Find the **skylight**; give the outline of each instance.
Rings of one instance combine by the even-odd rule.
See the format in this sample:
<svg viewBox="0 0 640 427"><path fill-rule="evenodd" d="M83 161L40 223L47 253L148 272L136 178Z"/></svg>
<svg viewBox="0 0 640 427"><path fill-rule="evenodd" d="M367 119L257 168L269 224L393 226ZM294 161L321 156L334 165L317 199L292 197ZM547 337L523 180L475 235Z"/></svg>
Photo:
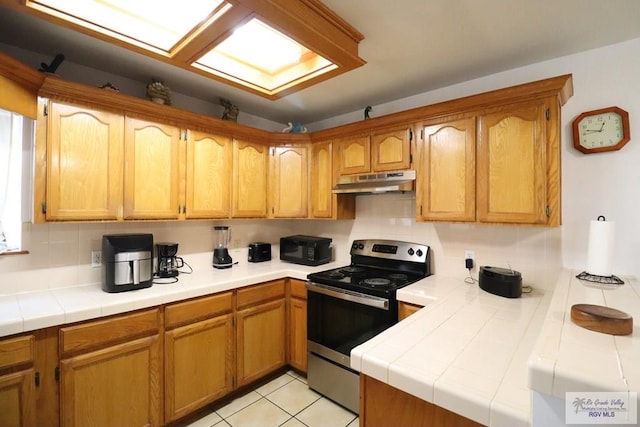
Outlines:
<svg viewBox="0 0 640 427"><path fill-rule="evenodd" d="M306 0L297 4L293 12L287 0L245 0L231 3L224 0L185 0L177 1L135 0L23 0L25 5L19 8L60 25L68 27L202 75L223 81L269 98L274 99L363 65L364 61L357 56L357 47L363 36L317 0ZM280 31L270 24L275 23Z"/></svg>

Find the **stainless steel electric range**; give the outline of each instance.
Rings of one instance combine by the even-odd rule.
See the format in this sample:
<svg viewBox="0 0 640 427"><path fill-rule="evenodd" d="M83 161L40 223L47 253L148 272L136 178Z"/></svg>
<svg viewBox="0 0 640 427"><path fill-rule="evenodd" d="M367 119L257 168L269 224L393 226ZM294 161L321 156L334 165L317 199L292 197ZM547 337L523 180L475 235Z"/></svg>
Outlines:
<svg viewBox="0 0 640 427"><path fill-rule="evenodd" d="M350 368L350 353L353 348L363 343L396 323L398 315L396 290L431 275L431 252L429 246L407 242L369 239L353 241L350 252L351 265L310 274L307 282L308 298L307 310L308 366L307 378L309 387L358 414L359 392L359 374Z"/></svg>

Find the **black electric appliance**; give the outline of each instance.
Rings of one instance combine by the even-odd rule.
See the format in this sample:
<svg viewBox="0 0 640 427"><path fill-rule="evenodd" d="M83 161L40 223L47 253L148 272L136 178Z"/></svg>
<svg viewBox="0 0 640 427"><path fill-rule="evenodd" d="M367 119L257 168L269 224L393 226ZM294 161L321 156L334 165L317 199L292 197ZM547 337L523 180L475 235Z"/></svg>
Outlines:
<svg viewBox="0 0 640 427"><path fill-rule="evenodd" d="M212 263L214 268L220 269L224 269L232 267L233 263L232 257L229 254L228 249L231 238L231 231L229 226L214 226L214 246L213 259Z"/></svg>
<svg viewBox="0 0 640 427"><path fill-rule="evenodd" d="M184 267L184 260L180 257L176 256L178 249L178 243L168 242L156 243L156 275L160 278L167 278L179 276L179 268Z"/></svg>
<svg viewBox="0 0 640 427"><path fill-rule="evenodd" d="M522 291L522 277L520 272L510 269L488 266L481 266L479 272L479 287L485 291L500 296L510 298L517 298L521 297Z"/></svg>
<svg viewBox="0 0 640 427"><path fill-rule="evenodd" d="M316 266L330 262L332 257L332 249L331 245L332 239L330 238L302 235L294 235L280 238L280 260L286 261L298 264L312 266Z"/></svg>
<svg viewBox="0 0 640 427"><path fill-rule="evenodd" d="M152 286L153 257L153 234L119 234L117 235L104 235L102 239L102 254L103 258L102 281L102 289L107 292L113 293L145 288Z"/></svg>
<svg viewBox="0 0 640 427"><path fill-rule="evenodd" d="M396 290L431 275L431 252L429 246L407 242L369 239L353 241L350 252L351 265L309 274L307 285L308 295L307 310L308 358L307 382L310 387L354 412L358 413L359 385L359 374L350 368L350 353L353 348L363 343L396 323L398 316Z"/></svg>
<svg viewBox="0 0 640 427"><path fill-rule="evenodd" d="M248 262L262 262L271 260L271 244L264 242L251 242L248 247Z"/></svg>

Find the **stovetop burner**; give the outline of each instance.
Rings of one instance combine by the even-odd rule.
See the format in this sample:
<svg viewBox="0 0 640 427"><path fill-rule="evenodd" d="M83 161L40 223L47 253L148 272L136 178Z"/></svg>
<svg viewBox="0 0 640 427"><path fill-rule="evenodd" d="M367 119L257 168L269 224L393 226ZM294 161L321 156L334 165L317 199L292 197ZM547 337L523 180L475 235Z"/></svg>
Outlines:
<svg viewBox="0 0 640 427"><path fill-rule="evenodd" d="M308 279L312 282L382 297L395 298L396 289L410 284L430 275L430 250L428 246L412 243L387 240L355 240L351 247L351 264L337 268L309 274Z"/></svg>

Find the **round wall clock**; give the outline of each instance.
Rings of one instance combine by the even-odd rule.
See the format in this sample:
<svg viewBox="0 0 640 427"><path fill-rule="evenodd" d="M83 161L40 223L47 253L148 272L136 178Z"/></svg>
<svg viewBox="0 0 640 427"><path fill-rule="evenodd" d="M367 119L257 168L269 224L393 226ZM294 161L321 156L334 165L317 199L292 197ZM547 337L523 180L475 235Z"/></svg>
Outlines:
<svg viewBox="0 0 640 427"><path fill-rule="evenodd" d="M617 107L613 106L601 109L585 112L579 115L573 122L573 143L575 148L586 154L609 151L619 150L630 140L629 121L628 113Z"/></svg>

